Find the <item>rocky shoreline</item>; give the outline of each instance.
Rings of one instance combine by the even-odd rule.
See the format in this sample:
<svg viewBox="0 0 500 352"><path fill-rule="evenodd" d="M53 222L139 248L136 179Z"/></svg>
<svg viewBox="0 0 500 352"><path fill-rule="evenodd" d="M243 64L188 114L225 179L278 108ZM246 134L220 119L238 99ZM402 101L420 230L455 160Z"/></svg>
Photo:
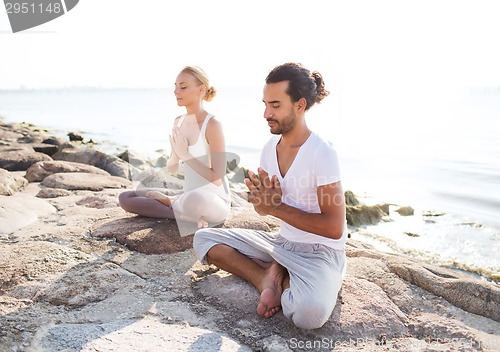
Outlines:
<svg viewBox="0 0 500 352"><path fill-rule="evenodd" d="M329 320L321 329L307 331L296 328L280 314L270 319L261 318L254 312L258 296L255 290L243 281L211 266L200 265L192 249L192 235L181 237L176 221L144 218L125 213L117 204L117 195L124 190L142 185L169 189L173 192L181 188L182 180L150 167L140 168L144 163L128 154L123 159L103 153L73 136L73 141L65 141L28 124L0 123L0 351L281 351L413 351L496 351L500 345L500 289L497 285L404 256L382 252L365 243L350 238L347 245L348 269L336 308ZM260 217L235 192L230 216L222 226L273 230L279 225L273 217ZM348 221L352 230L379 221L390 213L387 205L367 206L359 203L352 192L346 192L348 203ZM233 170L234 182L242 178ZM162 159L153 163L161 166Z"/></svg>

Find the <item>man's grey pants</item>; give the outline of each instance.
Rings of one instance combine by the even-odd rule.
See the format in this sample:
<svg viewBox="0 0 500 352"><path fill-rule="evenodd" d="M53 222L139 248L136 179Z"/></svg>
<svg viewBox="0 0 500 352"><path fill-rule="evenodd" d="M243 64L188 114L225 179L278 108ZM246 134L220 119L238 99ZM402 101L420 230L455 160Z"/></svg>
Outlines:
<svg viewBox="0 0 500 352"><path fill-rule="evenodd" d="M276 233L244 229L226 229L211 228L198 230L194 237L194 248L198 258L203 264L207 264L206 254L214 245L224 244L235 249L250 258L255 258L267 262L276 261L287 269L290 277L290 287L283 292L281 298L282 311L285 316L293 321L296 326L305 329L313 329L321 327L329 318L335 306L345 270L346 259L344 250L336 250L321 244L309 244L288 241Z"/></svg>

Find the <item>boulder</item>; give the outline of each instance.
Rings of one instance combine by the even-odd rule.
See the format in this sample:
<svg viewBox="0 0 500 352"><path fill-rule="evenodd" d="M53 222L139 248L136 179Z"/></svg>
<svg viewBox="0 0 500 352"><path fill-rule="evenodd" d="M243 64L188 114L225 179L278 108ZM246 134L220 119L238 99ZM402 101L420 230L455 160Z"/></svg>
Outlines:
<svg viewBox="0 0 500 352"><path fill-rule="evenodd" d="M74 142L75 141L83 141L84 139L82 135L78 132L69 132L67 135L70 141Z"/></svg>
<svg viewBox="0 0 500 352"><path fill-rule="evenodd" d="M126 151L118 155L119 158L127 162L135 167L139 169L143 169L149 166L148 162L146 157L134 151L128 150L126 150Z"/></svg>
<svg viewBox="0 0 500 352"><path fill-rule="evenodd" d="M24 177L16 175L4 169L0 169L0 196L9 196L22 189L29 183Z"/></svg>
<svg viewBox="0 0 500 352"><path fill-rule="evenodd" d="M51 137L46 138L43 140L42 141L43 144L46 144L58 146L62 145L64 142L61 138L53 136L49 136Z"/></svg>
<svg viewBox="0 0 500 352"><path fill-rule="evenodd" d="M409 261L403 262L399 259L387 263L389 268L398 275L409 282L418 286L436 295L444 298L454 305L472 313L487 317L500 322L500 287L488 283L462 276L448 269L436 267L429 265L422 265L416 262Z"/></svg>
<svg viewBox="0 0 500 352"><path fill-rule="evenodd" d="M53 160L60 160L74 162L91 165L102 169L106 171L111 175L120 177L131 180L133 175L138 172L133 166L126 162L115 156L109 155L97 150L90 148L67 148L61 149L53 156Z"/></svg>
<svg viewBox="0 0 500 352"><path fill-rule="evenodd" d="M13 125L0 122L0 141L9 142L11 142L8 144L12 144L12 142L16 142L18 138L22 137L22 134L16 131Z"/></svg>
<svg viewBox="0 0 500 352"><path fill-rule="evenodd" d="M346 217L348 225L354 226L371 225L377 224L382 218L388 214L382 205L376 205L370 206L362 204L364 205L350 206L346 206Z"/></svg>
<svg viewBox="0 0 500 352"><path fill-rule="evenodd" d="M159 254L172 253L186 250L192 248L193 236L187 236L181 237L176 221L173 219L155 219L138 216L128 216L122 218L96 222L91 230L91 236L98 238L114 238L117 242L126 246L131 250L147 254Z"/></svg>
<svg viewBox="0 0 500 352"><path fill-rule="evenodd" d="M44 153L36 152L31 148L18 147L14 146L15 147L4 147L0 149L0 168L2 168L11 171L23 171L27 170L30 166L37 162L42 161L49 161L53 159Z"/></svg>
<svg viewBox="0 0 500 352"><path fill-rule="evenodd" d="M402 216L413 216L414 214L414 210L412 207L408 206L404 206L400 207L396 210L395 211Z"/></svg>
<svg viewBox="0 0 500 352"><path fill-rule="evenodd" d="M42 181L41 185L50 188L57 188L69 190L78 190L101 191L106 188L129 188L133 185L131 182L121 177L104 175L84 172L76 172L72 173L59 173L53 174L47 177Z"/></svg>
<svg viewBox="0 0 500 352"><path fill-rule="evenodd" d="M51 156L54 155L58 150L58 145L46 144L42 142L43 143L35 143L31 144L31 146L36 152L40 152L49 155L47 156Z"/></svg>
<svg viewBox="0 0 500 352"><path fill-rule="evenodd" d="M30 166L26 172L26 179L30 182L40 182L44 180L47 176L57 173L67 173L74 172L87 173L91 173L103 175L110 175L109 173L101 169L91 165L81 164L81 163L56 160L58 161L46 161L38 162Z"/></svg>
<svg viewBox="0 0 500 352"><path fill-rule="evenodd" d="M346 205L351 206L356 206L360 204L360 203L356 196L352 191L348 190L344 192L345 200Z"/></svg>
<svg viewBox="0 0 500 352"><path fill-rule="evenodd" d="M96 222L92 228L91 233L93 237L104 238L115 238L117 242L127 246L130 249L141 253L150 254L159 254L172 253L186 250L192 248L193 235L197 229L197 224L180 221L173 219L157 219L131 215L125 217L112 220L107 220ZM230 228L245 228L266 231L274 231L279 225L279 220L270 216L260 217L256 212L251 209L232 208L231 212L227 220L221 224L213 224L217 227ZM96 197L94 196L86 196L85 201ZM110 203L114 205L117 199L111 199ZM76 203L84 205L82 199Z"/></svg>

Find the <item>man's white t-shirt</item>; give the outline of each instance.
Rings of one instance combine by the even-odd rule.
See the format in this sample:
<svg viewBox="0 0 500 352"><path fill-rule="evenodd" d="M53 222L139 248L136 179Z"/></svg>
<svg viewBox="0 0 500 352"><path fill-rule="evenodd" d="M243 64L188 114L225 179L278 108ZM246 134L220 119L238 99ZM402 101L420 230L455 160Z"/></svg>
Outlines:
<svg viewBox="0 0 500 352"><path fill-rule="evenodd" d="M282 202L288 205L310 213L321 213L317 196L317 187L340 181L340 172L337 154L331 143L321 138L318 134L313 132L299 150L292 164L283 178L279 170L276 147L281 139L281 135L275 135L267 142L262 151L260 165L270 176L277 175L282 191ZM280 234L285 238L291 241L306 243L320 243L335 249L344 250L347 238L347 224L345 220L343 236L338 240L325 237L301 230L281 220Z"/></svg>

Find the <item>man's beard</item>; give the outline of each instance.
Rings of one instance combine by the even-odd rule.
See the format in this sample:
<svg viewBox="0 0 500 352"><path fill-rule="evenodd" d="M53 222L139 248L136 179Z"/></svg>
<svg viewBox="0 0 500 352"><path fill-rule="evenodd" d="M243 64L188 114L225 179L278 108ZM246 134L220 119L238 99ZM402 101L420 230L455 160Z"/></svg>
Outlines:
<svg viewBox="0 0 500 352"><path fill-rule="evenodd" d="M277 123L277 126L271 128L270 132L273 134L280 135L286 134L292 130L296 123L296 116L295 111L291 110L289 115L284 119L280 121L277 120L272 118L268 118L267 121L272 121Z"/></svg>

